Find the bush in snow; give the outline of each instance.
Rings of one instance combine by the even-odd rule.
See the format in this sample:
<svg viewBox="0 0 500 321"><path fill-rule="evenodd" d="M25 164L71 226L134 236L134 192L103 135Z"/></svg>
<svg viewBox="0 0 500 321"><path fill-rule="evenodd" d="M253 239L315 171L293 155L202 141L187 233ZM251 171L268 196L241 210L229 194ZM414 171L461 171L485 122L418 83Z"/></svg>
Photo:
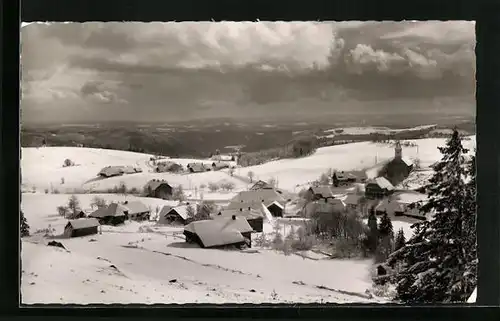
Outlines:
<svg viewBox="0 0 500 321"><path fill-rule="evenodd" d="M173 190L172 199L181 202L185 200L186 198L182 185L178 185L176 189L175 187Z"/></svg>
<svg viewBox="0 0 500 321"><path fill-rule="evenodd" d="M206 184L202 183L199 187L202 191L203 190L207 187Z"/></svg>
<svg viewBox="0 0 500 321"><path fill-rule="evenodd" d="M65 217L66 216L68 212L68 208L65 206L59 206L57 207L58 215L59 215L63 217Z"/></svg>
<svg viewBox="0 0 500 321"><path fill-rule="evenodd" d="M214 192L218 191L220 187L219 186L218 184L211 182L210 183L209 181L208 186L210 192Z"/></svg>
<svg viewBox="0 0 500 321"><path fill-rule="evenodd" d="M101 197L97 196L96 196L92 199L91 204L91 206L94 207L101 208L107 206L107 203L105 199Z"/></svg>
<svg viewBox="0 0 500 321"><path fill-rule="evenodd" d="M220 185L222 189L227 191L231 191L235 188L235 184L232 182L224 182L221 184Z"/></svg>
<svg viewBox="0 0 500 321"><path fill-rule="evenodd" d="M75 165L75 164L72 160L68 159L65 159L63 165L63 167L70 167Z"/></svg>
<svg viewBox="0 0 500 321"><path fill-rule="evenodd" d="M47 188L45 188L44 191L45 194L48 194L49 193L49 189Z"/></svg>

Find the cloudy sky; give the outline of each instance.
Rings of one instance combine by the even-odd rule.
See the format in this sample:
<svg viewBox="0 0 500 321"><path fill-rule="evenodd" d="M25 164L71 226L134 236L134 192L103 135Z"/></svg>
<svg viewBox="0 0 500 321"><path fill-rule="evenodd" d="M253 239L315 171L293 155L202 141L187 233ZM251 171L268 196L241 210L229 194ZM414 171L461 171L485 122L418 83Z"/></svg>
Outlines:
<svg viewBox="0 0 500 321"><path fill-rule="evenodd" d="M308 115L324 116L339 113L380 113L389 111L403 113L446 111L450 113L474 113L475 30L473 22L252 22L114 23L76 23L30 24L21 28L22 96L21 104L23 121L80 121L113 120L164 121L224 117L247 119L251 117L300 117Z"/></svg>

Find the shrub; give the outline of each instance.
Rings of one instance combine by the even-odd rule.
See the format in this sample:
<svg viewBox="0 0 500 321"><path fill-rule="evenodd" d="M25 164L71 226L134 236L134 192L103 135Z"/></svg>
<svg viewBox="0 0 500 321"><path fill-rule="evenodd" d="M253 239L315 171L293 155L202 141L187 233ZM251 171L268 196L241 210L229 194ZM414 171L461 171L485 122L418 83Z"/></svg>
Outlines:
<svg viewBox="0 0 500 321"><path fill-rule="evenodd" d="M209 184L208 182L208 187L210 192L214 192L218 191L220 187L219 186L218 184L211 182Z"/></svg>
<svg viewBox="0 0 500 321"><path fill-rule="evenodd" d="M67 167L74 166L75 164L72 160L68 159L65 159L63 165L63 167Z"/></svg>
<svg viewBox="0 0 500 321"><path fill-rule="evenodd" d="M181 201L181 202L185 200L186 198L182 185L178 185L177 188L174 188L172 196L173 200Z"/></svg>
<svg viewBox="0 0 500 321"><path fill-rule="evenodd" d="M47 188L45 188L44 191L45 194L48 194L49 193L49 189Z"/></svg>
<svg viewBox="0 0 500 321"><path fill-rule="evenodd" d="M235 184L232 182L225 182L220 185L222 189L227 191L231 191L235 188Z"/></svg>
<svg viewBox="0 0 500 321"><path fill-rule="evenodd" d="M91 204L91 206L96 206L94 207L100 208L105 207L107 204L106 200L104 198L97 196L96 196L92 199Z"/></svg>
<svg viewBox="0 0 500 321"><path fill-rule="evenodd" d="M198 187L203 190L204 189L208 186L207 185L203 183Z"/></svg>
<svg viewBox="0 0 500 321"><path fill-rule="evenodd" d="M68 212L68 208L65 206L58 206L57 209L59 215L63 217L65 217L66 216Z"/></svg>
<svg viewBox="0 0 500 321"><path fill-rule="evenodd" d="M54 189L52 193L55 194L60 194L60 191L58 189Z"/></svg>

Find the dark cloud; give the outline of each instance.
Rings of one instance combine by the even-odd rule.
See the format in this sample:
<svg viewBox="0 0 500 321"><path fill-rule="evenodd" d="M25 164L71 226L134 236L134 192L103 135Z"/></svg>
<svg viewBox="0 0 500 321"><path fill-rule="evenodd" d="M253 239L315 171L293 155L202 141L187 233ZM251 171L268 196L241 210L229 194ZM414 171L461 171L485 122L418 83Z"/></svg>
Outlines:
<svg viewBox="0 0 500 321"><path fill-rule="evenodd" d="M371 101L398 101L397 108L409 110L425 103L410 103L440 101L439 108L449 108L445 102L458 100L470 105L471 114L474 109L474 24L466 22L305 23L139 23L33 24L22 29L23 105L27 110L39 110L43 104L51 104L51 109L68 108L72 99L85 106L90 114L93 107L103 104L137 116L137 110L141 110L141 116L152 120L158 115L169 117L181 109L183 117L224 114L242 115L240 111L262 107L259 112L279 113L303 110L306 103L308 109L323 112L354 108L379 108L377 104L365 104Z"/></svg>

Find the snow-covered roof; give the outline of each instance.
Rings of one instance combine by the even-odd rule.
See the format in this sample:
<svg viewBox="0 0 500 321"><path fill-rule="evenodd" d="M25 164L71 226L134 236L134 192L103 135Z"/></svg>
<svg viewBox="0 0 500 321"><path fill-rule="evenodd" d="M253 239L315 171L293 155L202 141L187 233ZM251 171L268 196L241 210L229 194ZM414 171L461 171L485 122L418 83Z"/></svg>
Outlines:
<svg viewBox="0 0 500 321"><path fill-rule="evenodd" d="M184 231L193 233L198 236L205 247L222 246L243 242L244 240L242 233L252 232L253 229L245 218L241 217L235 217L234 220L231 216L230 218L223 218L212 220L208 220L196 221L189 224L184 228Z"/></svg>
<svg viewBox="0 0 500 321"><path fill-rule="evenodd" d="M129 210L128 209L122 205L117 203L112 203L108 205L108 206L100 208L90 214L89 213L89 217L99 218L110 217L114 217L125 216L125 212Z"/></svg>
<svg viewBox="0 0 500 321"><path fill-rule="evenodd" d="M115 176L120 175L124 173L124 166L107 166L103 168L102 168L98 174L98 175L111 176Z"/></svg>
<svg viewBox="0 0 500 321"><path fill-rule="evenodd" d="M232 202L248 203L255 202L263 203L269 204L275 201L285 204L286 202L284 198L278 192L273 189L259 189L257 190L243 191L237 194L231 201Z"/></svg>
<svg viewBox="0 0 500 321"><path fill-rule="evenodd" d="M156 179L152 179L145 185L145 189L150 189L153 191L155 190L162 185L164 185L165 184L170 186L167 181L163 180Z"/></svg>
<svg viewBox="0 0 500 321"><path fill-rule="evenodd" d="M408 166L412 166L413 164L413 162L410 158L406 157L402 157L401 160Z"/></svg>
<svg viewBox="0 0 500 321"><path fill-rule="evenodd" d="M324 198L333 198L334 196L333 192L330 187L331 186L311 186L311 189L315 195L320 195Z"/></svg>
<svg viewBox="0 0 500 321"><path fill-rule="evenodd" d="M70 226L75 230L87 228L92 227L96 227L100 225L97 219L93 218L84 218L80 219L74 220L69 220L66 226Z"/></svg>
<svg viewBox="0 0 500 321"><path fill-rule="evenodd" d="M187 210L189 205L181 205L170 209L166 214L169 214L173 212L174 211L182 218L185 220L188 218L188 212ZM194 210L194 207L193 208Z"/></svg>
<svg viewBox="0 0 500 321"><path fill-rule="evenodd" d="M125 201L123 205L128 209L128 214L136 214L150 212L150 210L146 205L139 201L134 201L128 202L130 201Z"/></svg>
<svg viewBox="0 0 500 321"><path fill-rule="evenodd" d="M284 209L284 205L277 201L273 201L272 203L266 205L266 207L270 207L271 205L275 205L279 207L280 209Z"/></svg>
<svg viewBox="0 0 500 321"><path fill-rule="evenodd" d="M260 180L259 180L249 189L251 190L268 189L273 189L273 187L268 183L264 181Z"/></svg>
<svg viewBox="0 0 500 321"><path fill-rule="evenodd" d="M378 177L374 179L369 183L374 183L378 185L380 188L390 190L394 190L394 186L385 178L383 177Z"/></svg>
<svg viewBox="0 0 500 321"><path fill-rule="evenodd" d="M234 215L238 217L243 217L247 219L252 219L261 218L265 216L265 214L261 211L259 211L255 209L242 209L241 211L236 209L225 209L219 212L221 213L217 215L214 215L214 218L218 218L222 217L226 218L231 217Z"/></svg>

